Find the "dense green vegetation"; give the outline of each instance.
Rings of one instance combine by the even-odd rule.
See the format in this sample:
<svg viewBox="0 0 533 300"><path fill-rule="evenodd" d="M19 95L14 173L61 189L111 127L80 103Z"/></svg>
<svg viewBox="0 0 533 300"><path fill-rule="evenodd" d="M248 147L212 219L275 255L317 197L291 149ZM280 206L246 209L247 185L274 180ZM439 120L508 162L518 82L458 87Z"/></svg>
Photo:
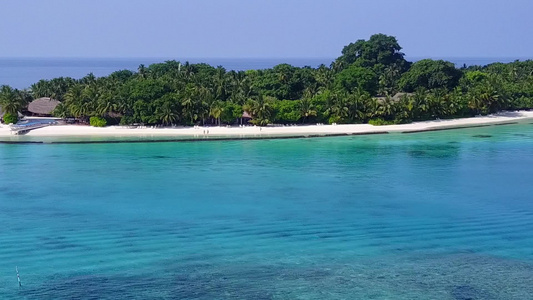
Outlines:
<svg viewBox="0 0 533 300"><path fill-rule="evenodd" d="M17 123L18 119L18 116L16 114L6 113L5 113L3 117L3 121L7 124L13 124Z"/></svg>
<svg viewBox="0 0 533 300"><path fill-rule="evenodd" d="M74 117L86 121L93 117L103 118L109 124L128 124L137 123L170 125L215 124L234 124L240 122L244 110L253 117L252 122L259 125L274 123L357 123L388 124L443 118L462 117L492 113L502 110L533 108L533 61L502 63L458 69L451 62L427 59L413 63L407 62L395 37L378 34L367 40L360 40L343 48L342 55L329 66L297 68L287 64L281 64L269 69L234 72L204 64L193 64L170 61L148 66L140 65L137 72L125 70L115 72L106 77L97 78L90 74L78 80L64 77L36 82L29 91L20 91L4 85L0 91L0 107L12 114L22 111L30 98L51 97L62 102L53 113L59 117Z"/></svg>
<svg viewBox="0 0 533 300"><path fill-rule="evenodd" d="M89 122L91 126L98 127L105 127L107 124L107 120L101 117L93 116L94 117L90 117L90 122Z"/></svg>
<svg viewBox="0 0 533 300"><path fill-rule="evenodd" d="M18 112L22 111L27 105L31 100L32 96L28 91L24 90L17 90L5 85L0 87L0 111L4 111L3 121L7 124L16 123L18 119Z"/></svg>

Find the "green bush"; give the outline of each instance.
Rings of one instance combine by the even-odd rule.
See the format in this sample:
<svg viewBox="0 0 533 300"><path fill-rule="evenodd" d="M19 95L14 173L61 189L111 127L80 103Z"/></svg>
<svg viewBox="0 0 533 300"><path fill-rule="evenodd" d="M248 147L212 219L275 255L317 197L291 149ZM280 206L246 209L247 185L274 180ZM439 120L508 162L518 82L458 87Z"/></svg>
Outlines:
<svg viewBox="0 0 533 300"><path fill-rule="evenodd" d="M282 100L280 101L276 101L274 105L275 117L274 121L277 121L281 123L296 123L302 117L298 109L298 101L290 100Z"/></svg>
<svg viewBox="0 0 533 300"><path fill-rule="evenodd" d="M328 122L329 124L338 123L342 123L339 121L343 120L338 116L331 116L328 118Z"/></svg>
<svg viewBox="0 0 533 300"><path fill-rule="evenodd" d="M7 113L5 113L3 117L4 123L7 124L13 124L17 123L18 119L18 116L13 114Z"/></svg>
<svg viewBox="0 0 533 300"><path fill-rule="evenodd" d="M377 126L384 125L392 125L396 123L393 121L387 121L381 118L376 118L378 119L372 119L367 122L371 125Z"/></svg>
<svg viewBox="0 0 533 300"><path fill-rule="evenodd" d="M90 125L96 127L104 127L108 124L107 123L106 119L99 117L91 117L90 120Z"/></svg>

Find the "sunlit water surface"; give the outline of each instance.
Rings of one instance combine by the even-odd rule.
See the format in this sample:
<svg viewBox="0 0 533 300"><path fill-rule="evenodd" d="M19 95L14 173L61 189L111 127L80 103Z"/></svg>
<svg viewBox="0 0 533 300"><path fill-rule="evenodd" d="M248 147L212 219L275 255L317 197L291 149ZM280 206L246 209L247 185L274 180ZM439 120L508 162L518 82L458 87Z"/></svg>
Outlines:
<svg viewBox="0 0 533 300"><path fill-rule="evenodd" d="M533 124L523 124L426 133L285 140L233 141L166 143L0 145L0 298L5 299L531 299L533 292ZM20 272L22 287L17 286L16 265Z"/></svg>

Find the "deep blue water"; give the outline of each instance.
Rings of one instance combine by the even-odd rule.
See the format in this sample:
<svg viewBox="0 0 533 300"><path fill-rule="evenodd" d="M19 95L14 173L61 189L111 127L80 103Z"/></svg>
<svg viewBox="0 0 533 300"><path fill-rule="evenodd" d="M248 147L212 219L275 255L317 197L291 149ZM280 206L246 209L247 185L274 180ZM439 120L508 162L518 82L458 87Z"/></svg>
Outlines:
<svg viewBox="0 0 533 300"><path fill-rule="evenodd" d="M41 79L50 79L63 76L79 79L91 72L96 76L106 76L115 71L126 69L136 71L140 64L149 65L153 63L159 63L168 60L188 61L192 63L208 63L214 66L222 66L229 70L242 70L270 68L278 64L285 63L300 67L309 66L316 68L321 64L330 65L334 58L235 58L132 58L125 59L115 58L5 58L0 58L0 85L6 84L19 89L27 88ZM511 62L517 58L442 58L453 62L459 67L465 65L484 65L496 62ZM410 58L406 59L413 61L421 59L416 57Z"/></svg>
<svg viewBox="0 0 533 300"><path fill-rule="evenodd" d="M531 299L533 287L533 123L425 133L284 140L189 142L184 143L0 145L0 299ZM23 286L18 288L15 270L18 265Z"/></svg>

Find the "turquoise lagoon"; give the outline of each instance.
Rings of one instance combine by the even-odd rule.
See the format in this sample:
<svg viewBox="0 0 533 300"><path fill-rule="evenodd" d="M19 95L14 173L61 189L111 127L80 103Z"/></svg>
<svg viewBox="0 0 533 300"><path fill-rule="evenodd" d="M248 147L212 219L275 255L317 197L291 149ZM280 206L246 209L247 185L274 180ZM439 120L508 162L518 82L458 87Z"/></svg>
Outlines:
<svg viewBox="0 0 533 300"><path fill-rule="evenodd" d="M411 134L312 138L308 139L154 143L84 144L0 144L0 299L531 299L533 294L533 124L520 124ZM18 265L23 287L18 287L15 269Z"/></svg>

